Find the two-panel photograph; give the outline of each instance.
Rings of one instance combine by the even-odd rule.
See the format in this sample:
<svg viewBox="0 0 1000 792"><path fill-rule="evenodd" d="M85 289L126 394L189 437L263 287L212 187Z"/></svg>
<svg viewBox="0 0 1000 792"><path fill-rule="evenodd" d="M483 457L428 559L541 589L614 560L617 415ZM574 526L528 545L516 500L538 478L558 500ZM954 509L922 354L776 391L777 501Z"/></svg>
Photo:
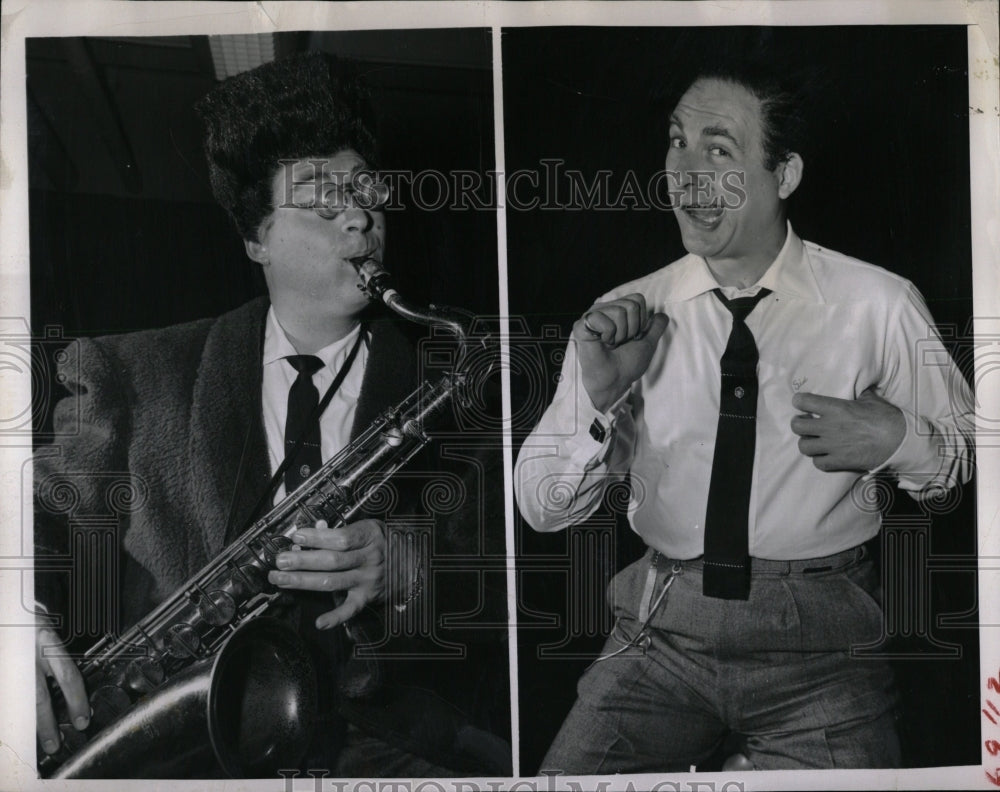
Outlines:
<svg viewBox="0 0 1000 792"><path fill-rule="evenodd" d="M1000 748L996 599L988 538L996 527L995 455L995 281L996 253L997 141L981 151L976 131L998 111L975 104L974 80L998 82L973 21L850 17L812 25L763 1L765 14L698 18L699 3L643 3L645 16L616 16L613 3L562 4L542 21L499 4L427 4L425 18L334 15L334 4L308 4L311 14L245 25L165 21L163 8L241 4L127 3L132 24L52 25L28 15L4 61L3 415L3 690L18 693L16 750L0 787L77 789L63 779L100 779L118 789L424 790L954 788L1000 783L990 759Z"/></svg>

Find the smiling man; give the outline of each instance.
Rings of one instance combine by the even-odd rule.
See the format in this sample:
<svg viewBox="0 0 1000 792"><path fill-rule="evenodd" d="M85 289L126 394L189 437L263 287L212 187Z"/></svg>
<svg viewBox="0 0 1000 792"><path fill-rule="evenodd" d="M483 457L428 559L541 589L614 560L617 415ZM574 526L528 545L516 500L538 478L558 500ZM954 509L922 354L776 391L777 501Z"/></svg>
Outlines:
<svg viewBox="0 0 1000 792"><path fill-rule="evenodd" d="M882 625L879 578L864 545L879 532L880 518L857 494L873 474L890 478L915 498L926 498L971 476L970 393L953 366L919 367L916 344L936 338L931 317L913 285L894 274L799 239L786 219L788 201L804 176L801 104L794 90L766 71L719 70L694 79L671 113L666 168L675 185L674 211L688 256L602 297L576 321L555 399L519 453L515 483L520 510L536 531L553 531L577 524L596 511L609 484L628 475L632 486L628 520L649 548L644 557L617 575L609 591L617 623L601 657L580 679L577 700L542 764L543 770L582 774L684 770L707 759L730 732L745 736L744 766L760 769L894 767L901 761L894 721L895 689L886 661L851 659L850 646L879 639Z"/></svg>
<svg viewBox="0 0 1000 792"><path fill-rule="evenodd" d="M382 260L387 226L378 188L364 172L375 160L366 91L333 58L315 53L279 60L232 78L204 98L198 108L206 126L205 146L213 194L232 219L250 257L262 270L269 294L219 317L154 331L85 340L65 369L72 396L56 409L54 448L40 450L36 462L36 557L72 557L65 515L46 495L53 482L72 480L83 508L100 510L110 478L125 481L138 498L117 531L113 600L119 608L114 626L129 627L174 593L247 528L416 388L418 363L412 338L394 317L369 315L357 268L367 259ZM320 715L301 742L301 768L341 777L503 774L510 759L504 741L477 728L469 715L435 694L421 672L396 663L355 660L339 626L351 620L353 639L371 611L400 614L423 604L424 588L420 554L402 550L389 565L389 528L380 520L362 519L334 528L321 521L290 536L295 546L276 553L267 580L285 593L270 612L295 625L317 663ZM50 701L49 684L60 688L76 730L110 722L72 660L60 650L61 637L46 619L38 627L37 731L44 754L55 754L77 735L66 725L60 734ZM436 522L438 546L471 555L481 538L480 504L472 497ZM114 745L102 775L182 777L214 772L208 764L161 765L153 750L132 766L117 766ZM71 612L66 582L40 572L35 589L43 612L62 617ZM476 675L457 661L449 669L456 688ZM279 712L261 712L254 727L263 729ZM419 642L400 657L421 657ZM74 634L71 616L65 616L64 633ZM278 708L309 708L291 699ZM383 647L387 636L375 633L370 640Z"/></svg>

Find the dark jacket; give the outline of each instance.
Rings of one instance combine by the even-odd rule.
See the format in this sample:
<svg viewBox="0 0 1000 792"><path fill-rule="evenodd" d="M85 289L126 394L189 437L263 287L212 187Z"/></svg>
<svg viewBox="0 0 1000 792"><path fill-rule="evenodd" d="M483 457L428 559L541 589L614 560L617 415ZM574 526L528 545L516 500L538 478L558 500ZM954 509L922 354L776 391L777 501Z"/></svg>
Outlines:
<svg viewBox="0 0 1000 792"><path fill-rule="evenodd" d="M109 629L123 629L141 618L213 558L248 522L270 477L261 405L261 362L266 299L256 300L220 317L162 329L79 341L69 346L58 375L71 394L57 405L54 417L55 442L36 451L36 598L56 614L78 614L64 624L65 637L83 642ZM503 557L503 511L485 503L499 479L498 450L477 449L456 472L440 468L438 449L414 460L420 471L462 482L463 502L435 510L418 488L403 486L404 497L388 505L392 511L376 514L397 527L409 521L431 527L434 558L465 558L474 567L477 559ZM381 690L337 703L338 709L370 731L393 731L402 747L443 763L449 758L419 736L428 732L419 713L412 729L405 724L409 707L392 706L401 687L437 688L420 680L440 673L439 663L414 662L412 649L393 653L392 646L424 642L436 651L449 642L435 633L386 642L374 626ZM417 385L418 363L412 342L393 320L371 321L371 347L352 431L354 437L386 409L402 401ZM449 584L454 581L456 604L478 599L459 575L430 576L428 602L447 602ZM494 582L471 622L497 622L503 599ZM464 664L451 652L452 679L467 677L474 688L484 683L475 669L461 668L475 662L475 652L465 652ZM495 718L442 703L443 711L475 721ZM78 539L83 536L113 538L84 550ZM488 652L506 651L499 628L486 640L500 642ZM441 696L461 704L463 695L447 685ZM486 726L504 732L502 716ZM116 547L118 559L97 548ZM481 644L482 630L470 632Z"/></svg>

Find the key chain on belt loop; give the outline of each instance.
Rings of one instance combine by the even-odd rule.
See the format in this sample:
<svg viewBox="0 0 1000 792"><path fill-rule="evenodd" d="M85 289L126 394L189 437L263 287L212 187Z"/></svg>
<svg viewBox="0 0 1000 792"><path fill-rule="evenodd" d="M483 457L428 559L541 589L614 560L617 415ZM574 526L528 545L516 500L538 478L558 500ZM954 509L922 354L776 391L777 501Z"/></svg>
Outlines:
<svg viewBox="0 0 1000 792"><path fill-rule="evenodd" d="M626 642L622 647L611 653L595 659L594 663L600 662L612 658L633 647L637 647L644 654L650 643L650 637L647 628L652 618L660 607L669 589L678 575L684 571L680 561L675 561L669 575L665 580L662 588L653 602L658 561L660 557L660 551L653 551L643 593L640 604L639 614L640 628L637 634ZM619 629L616 622L615 630Z"/></svg>

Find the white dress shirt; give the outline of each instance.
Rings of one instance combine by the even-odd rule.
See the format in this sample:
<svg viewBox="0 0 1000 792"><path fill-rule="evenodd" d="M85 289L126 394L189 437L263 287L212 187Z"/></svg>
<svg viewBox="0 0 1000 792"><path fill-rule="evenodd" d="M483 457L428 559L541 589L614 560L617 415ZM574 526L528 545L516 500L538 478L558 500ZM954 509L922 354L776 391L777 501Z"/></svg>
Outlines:
<svg viewBox="0 0 1000 792"><path fill-rule="evenodd" d="M271 306L266 321L263 355L262 398L263 416L272 475L285 457L284 433L287 414L288 392L298 374L285 357L298 354L284 332ZM321 457L324 463L348 445L368 354L367 344L363 342L349 372L320 417ZM325 364L311 377L321 399L348 356L360 332L360 325L346 336L314 353ZM286 495L283 481L276 491L274 503L278 502Z"/></svg>
<svg viewBox="0 0 1000 792"><path fill-rule="evenodd" d="M870 474L819 471L799 450L789 423L797 413L791 399L797 391L853 400L869 387L905 413L907 431L899 447L881 467L895 476L899 486L918 498L971 476L972 400L967 386L940 342L924 302L911 283L880 268L800 240L789 227L783 249L758 283L749 289L723 288L727 297L749 296L766 287L772 291L745 320L759 348L757 434L749 519L749 547L751 556L780 560L817 558L856 546L875 535L881 523ZM641 292L652 310L666 313L670 321L647 370L624 397L603 415L596 410L582 384L573 341L568 347L555 399L519 452L514 487L522 515L537 531L557 530L582 521L597 509L608 484L631 473L630 524L648 545L672 558L689 559L703 555L705 518L719 412L720 362L732 326L732 315L711 292L719 286L702 257L688 255L658 271L611 291L601 301Z"/></svg>

